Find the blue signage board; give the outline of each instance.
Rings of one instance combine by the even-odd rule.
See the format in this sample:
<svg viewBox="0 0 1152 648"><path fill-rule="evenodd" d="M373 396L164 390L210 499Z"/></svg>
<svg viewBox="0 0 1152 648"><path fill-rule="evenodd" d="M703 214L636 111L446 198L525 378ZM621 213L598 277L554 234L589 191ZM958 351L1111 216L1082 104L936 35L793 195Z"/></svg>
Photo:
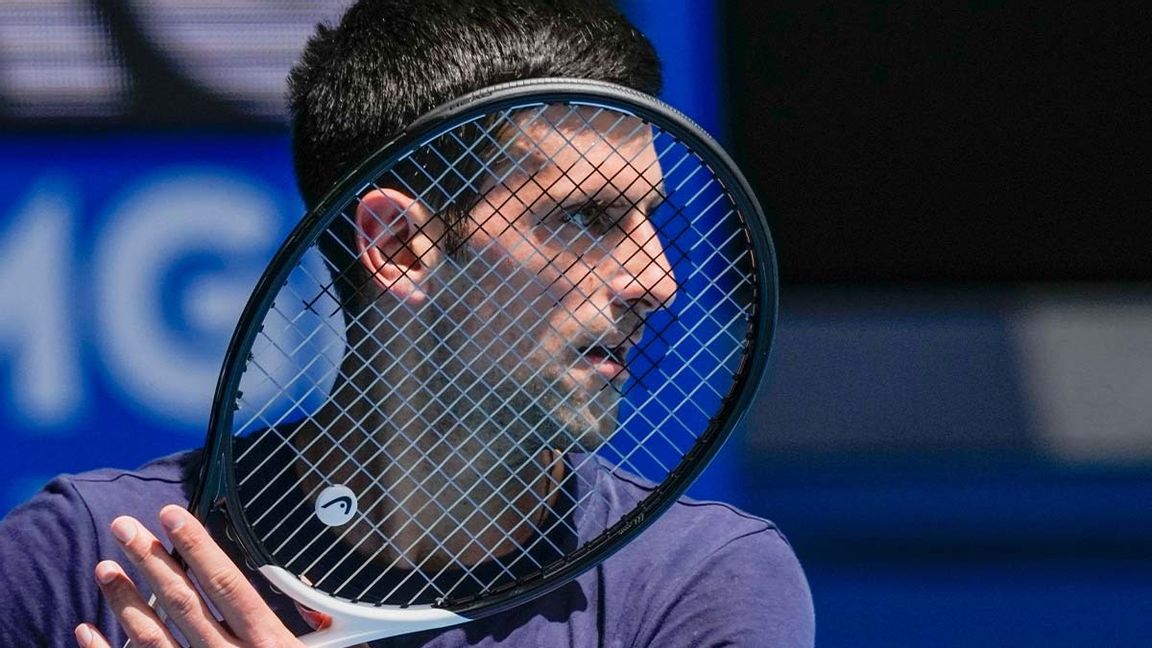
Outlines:
<svg viewBox="0 0 1152 648"><path fill-rule="evenodd" d="M214 384L227 342L250 288L274 249L303 211L292 179L288 138L283 134L105 133L98 134L6 137L0 140L0 191L9 198L0 209L0 333L0 424L7 452L0 454L0 511L7 510L56 473L108 465L128 466L202 442Z"/></svg>

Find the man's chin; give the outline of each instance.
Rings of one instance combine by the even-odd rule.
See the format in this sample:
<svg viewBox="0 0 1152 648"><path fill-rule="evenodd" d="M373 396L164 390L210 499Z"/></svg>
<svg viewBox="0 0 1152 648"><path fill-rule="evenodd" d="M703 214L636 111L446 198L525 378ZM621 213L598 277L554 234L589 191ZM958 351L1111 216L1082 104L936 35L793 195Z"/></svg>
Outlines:
<svg viewBox="0 0 1152 648"><path fill-rule="evenodd" d="M587 367L577 368L569 367L548 377L538 375L520 381L521 393L513 398L523 403L522 412L530 425L534 428L541 447L557 450L581 449L594 450L610 437L616 428L618 409L621 397L616 381L608 381L598 373ZM533 416L538 421L545 422L545 425L532 425Z"/></svg>
<svg viewBox="0 0 1152 648"><path fill-rule="evenodd" d="M554 415L563 432L565 449L592 451L596 449L609 439L615 430L617 420L615 403L610 406L596 407L590 403L577 407L564 407Z"/></svg>

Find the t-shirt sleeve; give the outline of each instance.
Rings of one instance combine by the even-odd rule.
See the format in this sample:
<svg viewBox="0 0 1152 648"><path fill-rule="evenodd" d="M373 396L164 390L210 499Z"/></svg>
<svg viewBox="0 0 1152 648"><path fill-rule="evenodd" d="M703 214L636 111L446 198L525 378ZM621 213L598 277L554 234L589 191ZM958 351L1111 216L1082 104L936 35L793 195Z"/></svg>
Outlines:
<svg viewBox="0 0 1152 648"><path fill-rule="evenodd" d="M93 567L99 560L100 544L90 512L71 480L58 477L31 500L9 513L0 523L0 609L0 646L74 646L73 628L82 621L99 621L100 598L92 574Z"/></svg>
<svg viewBox="0 0 1152 648"><path fill-rule="evenodd" d="M791 547L779 532L772 528L734 537L684 573L670 574L665 600L649 609L658 610L640 636L647 638L640 645L657 648L811 648L814 644L814 612L810 590L800 565Z"/></svg>

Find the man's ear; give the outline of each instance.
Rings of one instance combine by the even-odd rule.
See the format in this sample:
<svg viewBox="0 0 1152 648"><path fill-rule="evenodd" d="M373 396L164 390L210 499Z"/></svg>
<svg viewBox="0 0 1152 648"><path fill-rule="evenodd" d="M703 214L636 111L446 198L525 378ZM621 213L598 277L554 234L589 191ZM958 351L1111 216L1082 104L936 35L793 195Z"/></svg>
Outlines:
<svg viewBox="0 0 1152 648"><path fill-rule="evenodd" d="M421 303L428 297L423 284L430 270L441 259L437 244L442 233L439 219L432 218L425 207L412 197L393 189L375 189L362 197L356 209L357 249L359 260L383 291L397 298L416 304Z"/></svg>

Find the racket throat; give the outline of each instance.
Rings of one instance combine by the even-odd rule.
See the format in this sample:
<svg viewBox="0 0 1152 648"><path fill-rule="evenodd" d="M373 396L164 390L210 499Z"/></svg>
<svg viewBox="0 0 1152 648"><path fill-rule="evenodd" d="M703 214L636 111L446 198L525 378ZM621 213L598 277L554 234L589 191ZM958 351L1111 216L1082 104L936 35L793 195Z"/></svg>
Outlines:
<svg viewBox="0 0 1152 648"><path fill-rule="evenodd" d="M301 642L310 648L337 648L412 633L451 626L466 622L471 618L442 609L429 606L402 608L386 607L355 603L320 593L292 573L280 567L266 565L259 568L264 577L274 586L305 607L330 616L332 621L327 627L299 638Z"/></svg>

